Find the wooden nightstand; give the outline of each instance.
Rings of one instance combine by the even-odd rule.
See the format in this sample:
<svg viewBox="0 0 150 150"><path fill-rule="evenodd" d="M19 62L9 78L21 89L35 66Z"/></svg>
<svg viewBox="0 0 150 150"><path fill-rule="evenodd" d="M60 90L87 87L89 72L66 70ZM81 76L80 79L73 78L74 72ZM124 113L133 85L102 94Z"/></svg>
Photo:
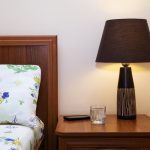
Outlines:
<svg viewBox="0 0 150 150"><path fill-rule="evenodd" d="M64 121L62 116L61 118L60 116L57 126L56 131L57 137L58 135L59 150L150 150L150 119L148 116L144 115L137 115L137 119L135 120L118 120L116 116L114 115L107 115L106 120L106 124L104 125L92 125L90 121L91 120L73 121Z"/></svg>

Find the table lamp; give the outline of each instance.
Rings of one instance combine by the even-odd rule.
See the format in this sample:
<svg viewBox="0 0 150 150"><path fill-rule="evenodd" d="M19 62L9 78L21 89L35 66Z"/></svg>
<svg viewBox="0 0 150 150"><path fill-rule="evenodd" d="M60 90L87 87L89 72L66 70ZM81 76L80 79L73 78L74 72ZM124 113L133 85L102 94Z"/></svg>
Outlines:
<svg viewBox="0 0 150 150"><path fill-rule="evenodd" d="M119 78L118 82L117 99L117 118L120 119L136 119L136 102L134 86L131 67L129 67L130 62L131 63L146 62L150 62L150 34L148 26L147 20L143 19L134 19L130 18L132 19L115 19L106 21L103 33L96 60L96 62L115 63L122 63L123 67L120 68Z"/></svg>

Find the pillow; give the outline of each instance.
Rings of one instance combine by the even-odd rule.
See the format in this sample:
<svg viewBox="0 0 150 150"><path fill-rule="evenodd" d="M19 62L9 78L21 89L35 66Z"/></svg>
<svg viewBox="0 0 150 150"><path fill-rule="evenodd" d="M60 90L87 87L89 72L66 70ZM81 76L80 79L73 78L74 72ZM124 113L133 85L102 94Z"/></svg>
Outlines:
<svg viewBox="0 0 150 150"><path fill-rule="evenodd" d="M35 65L0 65L0 124L5 124L9 123L14 124L19 124L27 126L32 127L35 125L36 115L36 111L38 96L41 78L41 70L39 66Z"/></svg>

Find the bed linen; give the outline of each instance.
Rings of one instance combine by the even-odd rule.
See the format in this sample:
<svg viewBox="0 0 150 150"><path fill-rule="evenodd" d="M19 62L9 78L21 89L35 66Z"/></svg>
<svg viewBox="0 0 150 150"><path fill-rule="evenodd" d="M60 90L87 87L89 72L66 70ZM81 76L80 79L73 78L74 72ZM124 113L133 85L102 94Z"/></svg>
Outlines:
<svg viewBox="0 0 150 150"><path fill-rule="evenodd" d="M41 70L39 66L35 65L15 65L9 64L1 65L0 63L0 123L5 123L5 124L9 123L14 124L19 124L30 127L34 126L34 122L33 121L31 121L36 119L36 111L38 99L40 85L41 77Z"/></svg>
<svg viewBox="0 0 150 150"><path fill-rule="evenodd" d="M0 125L0 150L34 150L35 147L37 143L41 140L43 133L43 123L41 122L42 123L37 126L36 126L33 128L28 127L19 125Z"/></svg>

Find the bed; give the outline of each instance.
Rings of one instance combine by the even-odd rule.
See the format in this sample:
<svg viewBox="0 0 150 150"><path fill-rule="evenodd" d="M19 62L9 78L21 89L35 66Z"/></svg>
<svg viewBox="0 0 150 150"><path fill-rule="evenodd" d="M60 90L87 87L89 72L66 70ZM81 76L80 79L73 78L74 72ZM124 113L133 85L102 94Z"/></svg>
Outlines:
<svg viewBox="0 0 150 150"><path fill-rule="evenodd" d="M24 65L31 64L40 66L42 73L41 83L40 88L38 102L37 106L37 110L36 112L38 117L43 121L44 125L44 129L43 134L45 136L42 136L34 149L38 150L56 150L57 148L57 140L55 134L55 128L57 123L58 111L58 98L57 94L58 90L57 83L57 36L0 36L0 64L14 64L19 65L17 64ZM22 130L29 132L30 134L31 130L26 128L27 127L19 127L16 125L6 125L2 127L0 127L2 133L0 133L2 135L4 132L6 136L6 134L13 133L14 130L18 130L18 132L21 132L22 128L25 128ZM1 141L8 143L13 143L20 144L18 139L13 140L15 139L8 138L4 136L1 136ZM31 133L31 137L33 136Z"/></svg>

